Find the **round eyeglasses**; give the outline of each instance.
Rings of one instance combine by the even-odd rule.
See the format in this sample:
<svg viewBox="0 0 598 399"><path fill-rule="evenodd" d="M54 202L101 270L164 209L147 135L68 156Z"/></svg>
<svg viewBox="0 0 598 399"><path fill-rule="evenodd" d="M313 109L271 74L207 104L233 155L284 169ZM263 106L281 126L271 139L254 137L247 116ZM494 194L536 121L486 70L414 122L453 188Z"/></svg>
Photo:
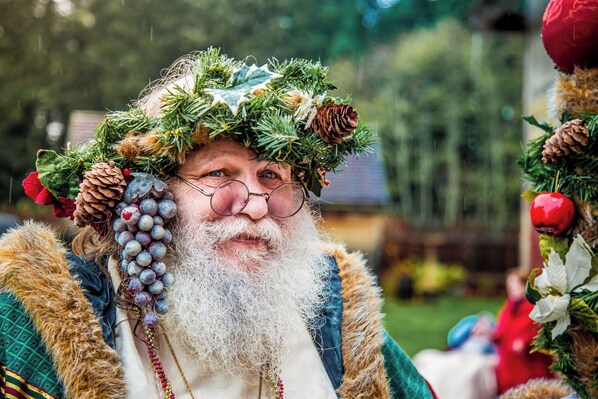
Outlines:
<svg viewBox="0 0 598 399"><path fill-rule="evenodd" d="M211 194L206 192L195 184L178 175L175 176L182 181L182 182L204 195L210 197L210 204L213 211L220 216L231 216L242 212L249 202L251 196L263 197L267 203L269 215L279 218L286 218L295 215L302 207L309 195L305 187L299 183L286 183L274 188L270 193L252 193L242 181L236 180L228 180L218 185Z"/></svg>

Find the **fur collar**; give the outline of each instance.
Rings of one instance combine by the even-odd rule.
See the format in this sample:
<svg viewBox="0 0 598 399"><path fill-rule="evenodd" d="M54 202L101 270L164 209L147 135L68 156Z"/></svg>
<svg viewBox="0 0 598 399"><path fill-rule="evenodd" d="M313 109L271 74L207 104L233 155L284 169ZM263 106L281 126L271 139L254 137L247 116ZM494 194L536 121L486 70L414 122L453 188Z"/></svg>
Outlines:
<svg viewBox="0 0 598 399"><path fill-rule="evenodd" d="M512 388L499 397L499 399L533 399L537 398L548 399L563 399L568 395L573 393L572 389L563 382L555 379L534 379L516 387Z"/></svg>
<svg viewBox="0 0 598 399"><path fill-rule="evenodd" d="M6 233L0 241L0 287L14 295L27 311L53 359L57 373L63 384L67 398L113 399L126 397L124 375L118 355L103 340L101 327L91 305L85 297L78 283L69 272L69 266L65 257L66 251L58 241L53 231L42 225L27 221L24 226Z"/></svg>
<svg viewBox="0 0 598 399"><path fill-rule="evenodd" d="M328 245L324 250L335 257L340 270L339 274L342 282L343 313L342 320L342 349L344 372L343 380L339 392L341 398L354 398L357 392L361 398L373 398L382 399L391 397L383 357L381 350L384 340L381 310L381 301L380 289L376 286L374 277L367 268L361 254L357 253L348 254L343 247L336 245Z"/></svg>

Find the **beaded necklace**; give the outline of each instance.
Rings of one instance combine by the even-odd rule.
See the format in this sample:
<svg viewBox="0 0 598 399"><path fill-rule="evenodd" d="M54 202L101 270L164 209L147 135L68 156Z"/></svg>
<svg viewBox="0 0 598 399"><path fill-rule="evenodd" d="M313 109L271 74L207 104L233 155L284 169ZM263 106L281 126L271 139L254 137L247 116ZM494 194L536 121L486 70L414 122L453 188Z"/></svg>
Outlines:
<svg viewBox="0 0 598 399"><path fill-rule="evenodd" d="M153 328L143 325L143 329L145 334L145 341L147 348L149 358L162 390L164 399L176 399L170 381L166 376L165 372L157 352L157 338L155 328ZM261 399L262 393L262 381L265 380L268 384L273 394L275 399L284 399L284 385L279 375L273 371L271 366L268 364L263 366L259 376L259 383L257 399ZM176 366L187 390L190 395L191 399L195 399L193 393L177 358L171 343L163 328L162 335L170 351ZM136 308L136 315L141 313Z"/></svg>

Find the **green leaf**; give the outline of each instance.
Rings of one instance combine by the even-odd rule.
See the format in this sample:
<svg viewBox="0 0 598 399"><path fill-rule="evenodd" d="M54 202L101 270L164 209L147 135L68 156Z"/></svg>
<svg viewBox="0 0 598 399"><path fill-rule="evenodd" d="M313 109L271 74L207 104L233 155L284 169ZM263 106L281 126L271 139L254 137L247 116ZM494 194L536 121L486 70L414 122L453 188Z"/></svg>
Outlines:
<svg viewBox="0 0 598 399"><path fill-rule="evenodd" d="M552 126L545 122L538 122L534 116L530 114L530 116L523 117L523 119L532 125L537 127L551 134L553 134L552 133L554 129Z"/></svg>
<svg viewBox="0 0 598 399"><path fill-rule="evenodd" d="M63 197L74 199L78 192L78 185L77 178L65 158L54 151L50 150L39 150L37 154L36 167L38 171L38 176L41 182L56 198Z"/></svg>
<svg viewBox="0 0 598 399"><path fill-rule="evenodd" d="M530 203L532 202L534 198L538 195L538 192L537 192L533 190L529 189L527 190L521 194L521 197Z"/></svg>
<svg viewBox="0 0 598 399"><path fill-rule="evenodd" d="M282 75L269 71L267 65L258 68L255 64L251 66L243 66L238 70L233 73L229 81L230 85L229 87L222 89L211 88L205 89L205 92L213 96L212 106L221 103L226 104L235 116L237 114L239 105L250 100L249 95L258 90L266 87L267 83L274 79L282 76Z"/></svg>
<svg viewBox="0 0 598 399"><path fill-rule="evenodd" d="M538 272L538 269L533 269L528 277L528 281L526 282L525 297L530 303L535 305L537 301L539 301L542 297L540 293L540 292L533 288L533 282Z"/></svg>
<svg viewBox="0 0 598 399"><path fill-rule="evenodd" d="M571 315L575 318L587 329L595 333L598 333L598 315L582 300L578 298L572 298L569 307L569 311Z"/></svg>
<svg viewBox="0 0 598 399"><path fill-rule="evenodd" d="M564 236L555 236L541 235L539 245L541 254L544 259L548 259L551 249L554 249L557 254L563 259L568 251L569 247L568 239Z"/></svg>

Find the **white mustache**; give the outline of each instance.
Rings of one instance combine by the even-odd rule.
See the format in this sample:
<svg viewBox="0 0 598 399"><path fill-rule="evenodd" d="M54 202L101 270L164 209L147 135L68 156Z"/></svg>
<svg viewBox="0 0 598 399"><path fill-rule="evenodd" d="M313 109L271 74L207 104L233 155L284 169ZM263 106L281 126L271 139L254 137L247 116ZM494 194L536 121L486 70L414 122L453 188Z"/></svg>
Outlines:
<svg viewBox="0 0 598 399"><path fill-rule="evenodd" d="M217 242L239 238L260 240L264 242L268 245L275 245L282 240L282 229L277 223L272 220L268 219L261 220L257 222L248 220L244 218L226 218L217 221L207 222L203 222L200 227L204 231L216 238Z"/></svg>

